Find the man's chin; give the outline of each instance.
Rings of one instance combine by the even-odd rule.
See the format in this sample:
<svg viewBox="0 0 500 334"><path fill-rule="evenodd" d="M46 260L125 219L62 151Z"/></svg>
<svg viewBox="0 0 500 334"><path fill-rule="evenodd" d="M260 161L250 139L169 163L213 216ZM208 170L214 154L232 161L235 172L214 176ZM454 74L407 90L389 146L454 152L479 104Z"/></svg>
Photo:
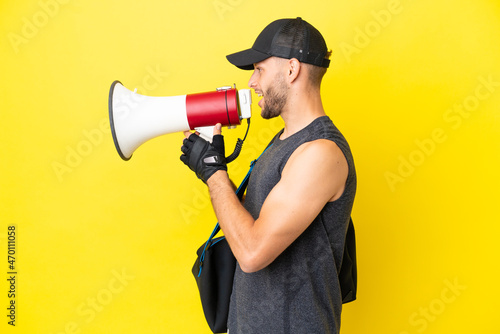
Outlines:
<svg viewBox="0 0 500 334"><path fill-rule="evenodd" d="M274 113L267 111L269 110L263 109L261 111L261 117L264 119L270 119L278 117L281 114L279 113Z"/></svg>

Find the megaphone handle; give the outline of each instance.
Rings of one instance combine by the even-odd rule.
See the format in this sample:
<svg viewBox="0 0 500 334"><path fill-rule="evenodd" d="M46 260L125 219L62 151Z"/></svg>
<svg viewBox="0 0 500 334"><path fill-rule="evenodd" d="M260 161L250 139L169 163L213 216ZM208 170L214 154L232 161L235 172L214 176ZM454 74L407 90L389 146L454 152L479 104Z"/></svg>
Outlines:
<svg viewBox="0 0 500 334"><path fill-rule="evenodd" d="M198 127L194 129L195 131L199 132L201 138L202 138L210 142L211 144L213 137L213 133L215 126L207 126L203 127Z"/></svg>
<svg viewBox="0 0 500 334"><path fill-rule="evenodd" d="M245 135L243 139L238 138L235 148L232 154L227 157L226 158L226 163L229 163L235 160L239 155L241 151L243 143L245 140L248 134L250 123L250 118L247 118L247 129ZM213 137L213 133L215 126L206 126L204 127L198 127L193 130L196 130L200 135L200 137L210 142L211 144Z"/></svg>

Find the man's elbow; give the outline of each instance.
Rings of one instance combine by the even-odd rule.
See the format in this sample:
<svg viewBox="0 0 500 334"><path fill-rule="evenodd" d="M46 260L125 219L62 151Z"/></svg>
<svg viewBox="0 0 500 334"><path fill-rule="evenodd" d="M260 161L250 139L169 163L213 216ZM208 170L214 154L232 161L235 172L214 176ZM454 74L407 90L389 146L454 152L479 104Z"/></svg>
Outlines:
<svg viewBox="0 0 500 334"><path fill-rule="evenodd" d="M243 272L248 273L253 273L258 271L264 268L268 265L269 265L271 261L267 261L259 254L255 252L253 253L247 254L247 255L238 261L240 267Z"/></svg>
<svg viewBox="0 0 500 334"><path fill-rule="evenodd" d="M256 272L264 268L263 266L258 266L260 265L249 262L239 262L240 267L243 272L248 274Z"/></svg>

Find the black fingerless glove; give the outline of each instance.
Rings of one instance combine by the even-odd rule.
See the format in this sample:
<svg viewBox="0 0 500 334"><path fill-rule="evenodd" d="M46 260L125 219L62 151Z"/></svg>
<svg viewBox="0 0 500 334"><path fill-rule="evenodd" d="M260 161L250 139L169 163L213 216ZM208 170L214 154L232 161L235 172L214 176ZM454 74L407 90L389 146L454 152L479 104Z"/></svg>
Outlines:
<svg viewBox="0 0 500 334"><path fill-rule="evenodd" d="M227 171L223 135L214 135L211 143L203 139L199 136L195 134L191 134L188 138L184 139L181 150L183 153L180 158L183 163L196 173L197 177L206 183L209 178L216 172L219 170Z"/></svg>

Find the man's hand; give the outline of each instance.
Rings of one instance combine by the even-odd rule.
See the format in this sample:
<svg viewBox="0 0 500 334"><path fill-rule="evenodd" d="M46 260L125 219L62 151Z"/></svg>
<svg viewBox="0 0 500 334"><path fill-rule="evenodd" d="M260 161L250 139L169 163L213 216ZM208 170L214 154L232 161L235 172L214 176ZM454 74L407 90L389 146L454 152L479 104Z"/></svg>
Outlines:
<svg viewBox="0 0 500 334"><path fill-rule="evenodd" d="M221 134L221 125L217 124L214 129L214 134L212 144L203 139L198 134L187 131L184 133L186 137L181 148L182 153L180 160L196 173L197 177L206 183L209 178L216 172L219 170L227 171L223 136Z"/></svg>

